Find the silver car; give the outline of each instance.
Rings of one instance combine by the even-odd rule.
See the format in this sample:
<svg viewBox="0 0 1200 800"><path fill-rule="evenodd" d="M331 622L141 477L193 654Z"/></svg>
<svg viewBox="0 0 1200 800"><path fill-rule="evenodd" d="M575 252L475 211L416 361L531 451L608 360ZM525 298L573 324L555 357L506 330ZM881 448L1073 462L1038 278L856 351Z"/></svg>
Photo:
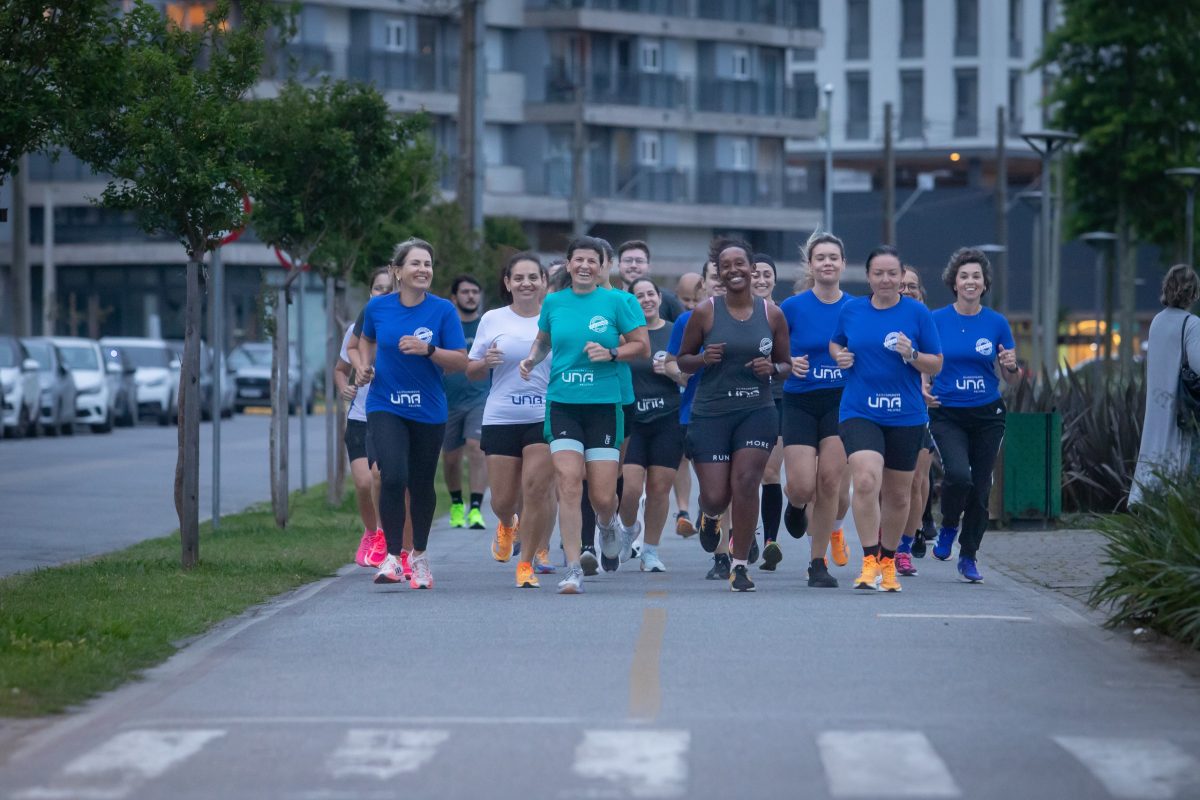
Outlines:
<svg viewBox="0 0 1200 800"><path fill-rule="evenodd" d="M94 433L106 433L111 431L119 412L114 382L110 378L100 346L95 340L72 337L54 337L50 340L57 348L67 368L71 371L76 389L76 421L88 425Z"/></svg>
<svg viewBox="0 0 1200 800"><path fill-rule="evenodd" d="M38 376L38 365L17 338L10 336L0 336L0 399L2 403L2 422L4 435L11 437L37 436L40 430L40 382Z"/></svg>
<svg viewBox="0 0 1200 800"><path fill-rule="evenodd" d="M73 435L76 415L76 389L73 377L57 347L48 338L38 337L21 340L32 358L38 362L41 391L41 412L40 419L43 430L47 435L53 436L58 434Z"/></svg>

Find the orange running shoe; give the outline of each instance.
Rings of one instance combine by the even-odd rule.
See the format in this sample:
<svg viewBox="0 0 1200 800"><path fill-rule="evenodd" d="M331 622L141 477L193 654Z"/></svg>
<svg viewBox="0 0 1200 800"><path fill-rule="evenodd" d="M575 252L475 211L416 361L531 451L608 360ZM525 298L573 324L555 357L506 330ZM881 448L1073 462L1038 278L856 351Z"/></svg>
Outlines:
<svg viewBox="0 0 1200 800"><path fill-rule="evenodd" d="M498 522L495 537L491 546L491 551L495 560L499 562L505 562L509 561L513 553L513 545L515 534L515 527L506 526Z"/></svg>
<svg viewBox="0 0 1200 800"><path fill-rule="evenodd" d="M539 588L540 586L538 579L534 573L533 565L529 562L519 562L516 571L516 588Z"/></svg>
<svg viewBox="0 0 1200 800"><path fill-rule="evenodd" d="M844 536L843 529L840 528L832 532L831 541L831 550L834 563L839 566L846 566L849 559L849 555Z"/></svg>
<svg viewBox="0 0 1200 800"><path fill-rule="evenodd" d="M684 538L688 538L698 533L697 529L685 512L681 512L676 514L676 534Z"/></svg>
<svg viewBox="0 0 1200 800"><path fill-rule="evenodd" d="M877 590L876 583L880 575L880 563L875 555L865 555L863 559L863 565L861 574L856 580L854 584L854 588L874 591Z"/></svg>
<svg viewBox="0 0 1200 800"><path fill-rule="evenodd" d="M881 576L881 580L878 588L883 591L890 592L901 592L901 586L897 578L897 573L895 559L891 557L879 558L879 568Z"/></svg>

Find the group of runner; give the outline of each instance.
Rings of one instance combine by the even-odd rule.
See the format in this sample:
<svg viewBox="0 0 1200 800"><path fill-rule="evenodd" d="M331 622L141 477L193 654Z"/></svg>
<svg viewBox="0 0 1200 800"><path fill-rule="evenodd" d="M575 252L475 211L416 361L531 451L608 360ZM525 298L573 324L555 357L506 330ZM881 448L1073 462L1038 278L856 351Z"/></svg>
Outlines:
<svg viewBox="0 0 1200 800"><path fill-rule="evenodd" d="M648 277L649 245L635 240L615 250L602 238L577 237L552 273L533 253L517 253L506 262L499 282L504 305L479 316L480 284L467 276L454 280L451 302L429 293L434 267L433 246L414 238L398 245L391 265L373 275L372 298L346 336L337 373L344 398L352 400L346 437L364 528L356 561L377 568L376 581L431 589L433 579L426 550L436 502L434 482L438 456L478 441L498 525L490 547L495 561L517 558L516 586L537 588L539 575L557 572L549 542L557 519L566 574L558 583L560 593L582 593L585 577L635 559L643 571L666 571L658 547L676 489L678 534L697 537L714 559L707 578L727 579L733 592L755 591L750 564L775 571L784 556L777 540L780 520L794 537L809 533L808 586L836 588L827 559L842 567L850 561L842 524L851 507L863 552L856 589L900 592L899 575L917 575L911 557L923 555L921 521L929 491L929 463L935 448L943 461L942 522L932 554L947 561L959 539L958 573L967 581L980 582L976 555L988 521L988 494L1006 417L998 382L1020 380L1009 323L981 302L992 281L987 256L975 249L959 249L942 275L956 302L931 314L918 275L891 246L878 247L865 260L868 296L852 297L841 289L847 256L840 238L818 231L803 248L807 279L801 291L777 305L775 261L736 238L714 240L702 273L681 279L677 296ZM699 485L699 511L695 527L687 515L689 459ZM483 397L479 423L471 425L467 397ZM452 409L442 382L455 372L466 374L452 384ZM477 513L483 492L472 485L470 517ZM460 493L454 523L464 525ZM624 288L609 285L615 268Z"/></svg>

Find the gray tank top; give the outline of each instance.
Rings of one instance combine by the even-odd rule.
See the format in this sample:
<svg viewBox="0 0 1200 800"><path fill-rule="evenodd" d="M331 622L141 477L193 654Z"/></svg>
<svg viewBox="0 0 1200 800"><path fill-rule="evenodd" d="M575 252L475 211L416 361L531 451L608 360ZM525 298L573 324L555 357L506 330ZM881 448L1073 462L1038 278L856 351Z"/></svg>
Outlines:
<svg viewBox="0 0 1200 800"><path fill-rule="evenodd" d="M755 298L750 318L744 322L736 319L728 312L724 296L709 299L713 306L713 324L703 343L726 343L722 361L715 365L706 365L702 371L692 411L692 417L711 417L757 408L773 406L770 379L759 379L746 364L755 358L764 357L770 359L774 344L765 299Z"/></svg>

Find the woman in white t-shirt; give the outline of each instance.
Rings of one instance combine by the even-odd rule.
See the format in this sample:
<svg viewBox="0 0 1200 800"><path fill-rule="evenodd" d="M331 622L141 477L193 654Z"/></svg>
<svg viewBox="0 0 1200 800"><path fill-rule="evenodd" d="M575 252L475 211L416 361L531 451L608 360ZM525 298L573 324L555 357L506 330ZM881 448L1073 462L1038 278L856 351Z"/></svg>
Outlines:
<svg viewBox="0 0 1200 800"><path fill-rule="evenodd" d="M344 441L355 487L357 502L364 529L355 559L360 566L377 568L387 556L386 538L379 524L378 503L380 474L368 446L366 415L366 400L370 384L357 388L351 378L352 364L348 350L355 326L353 322L346 330L339 357L334 369L334 382L341 397L351 404L348 410ZM394 290L390 267L377 268L372 274L370 292L371 298L389 294Z"/></svg>
<svg viewBox="0 0 1200 800"><path fill-rule="evenodd" d="M484 409L481 442L487 461L492 510L500 520L492 547L493 558L506 562L511 555L513 538L519 533L521 546L516 575L517 588L538 588L537 574L555 572L548 556L548 545L554 521L553 470L549 446L544 435L545 397L550 365L549 358L533 370L528 382L520 377L519 364L527 355L538 334L538 320L548 284L548 272L532 253L518 253L509 260L502 273L500 291L509 305L484 313L477 329L466 373L471 380L483 379L490 372L491 386Z"/></svg>

